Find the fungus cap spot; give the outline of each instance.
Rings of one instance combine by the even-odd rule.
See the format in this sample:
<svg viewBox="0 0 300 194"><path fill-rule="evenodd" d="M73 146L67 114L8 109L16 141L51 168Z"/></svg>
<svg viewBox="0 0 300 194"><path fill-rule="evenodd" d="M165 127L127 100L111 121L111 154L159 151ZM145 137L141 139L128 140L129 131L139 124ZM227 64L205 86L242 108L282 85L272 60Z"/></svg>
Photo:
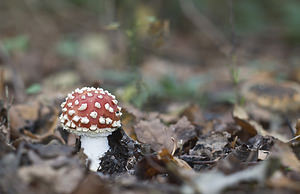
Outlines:
<svg viewBox="0 0 300 194"><path fill-rule="evenodd" d="M62 102L64 103L61 103L61 108L63 108L66 104L66 102Z"/></svg>
<svg viewBox="0 0 300 194"><path fill-rule="evenodd" d="M95 107L97 108L101 108L101 104L99 102L95 102Z"/></svg>
<svg viewBox="0 0 300 194"><path fill-rule="evenodd" d="M101 116L99 119L99 123L101 124L105 124L105 118Z"/></svg>
<svg viewBox="0 0 300 194"><path fill-rule="evenodd" d="M97 113L98 112L94 111L90 113L90 116L95 119L97 117Z"/></svg>
<svg viewBox="0 0 300 194"><path fill-rule="evenodd" d="M69 110L68 113L71 117L75 112L75 110Z"/></svg>
<svg viewBox="0 0 300 194"><path fill-rule="evenodd" d="M97 129L97 125L91 125L90 128L90 130L95 131Z"/></svg>
<svg viewBox="0 0 300 194"><path fill-rule="evenodd" d="M82 117L81 119L81 123L84 124L88 124L89 123L89 119L86 117Z"/></svg>
<svg viewBox="0 0 300 194"><path fill-rule="evenodd" d="M79 111L83 111L87 109L87 103L85 103L81 104L81 105L78 109Z"/></svg>
<svg viewBox="0 0 300 194"><path fill-rule="evenodd" d="M106 120L106 124L111 124L112 123L112 119L108 118L104 119Z"/></svg>
<svg viewBox="0 0 300 194"><path fill-rule="evenodd" d="M76 122L78 122L79 121L81 117L80 117L76 115L71 119L74 120Z"/></svg>

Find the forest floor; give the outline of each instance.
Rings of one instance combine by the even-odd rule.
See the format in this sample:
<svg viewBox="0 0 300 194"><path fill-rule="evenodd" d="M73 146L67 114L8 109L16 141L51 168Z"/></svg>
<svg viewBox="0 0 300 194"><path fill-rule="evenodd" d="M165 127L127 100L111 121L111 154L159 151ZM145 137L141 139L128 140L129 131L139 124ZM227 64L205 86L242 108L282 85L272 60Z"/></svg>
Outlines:
<svg viewBox="0 0 300 194"><path fill-rule="evenodd" d="M8 15L11 20L20 23L16 28L10 22L2 23L1 36L0 66L0 193L18 194L45 193L51 194L110 193L281 193L300 193L300 137L300 127L296 127L299 112L300 78L299 57L296 49L287 46L276 36L250 36L246 39L240 40L233 53L225 46L221 47L205 37L193 32L187 33L179 32L173 33L166 38L167 21L159 21L156 25L161 26L144 39L141 31L141 41L133 45L122 30L98 28L89 15L78 11L76 20L88 21L79 29L74 27L78 21L72 19L73 12L55 16L55 19L40 13L32 23L26 22L33 16L24 14L21 22L19 16ZM104 160L105 166L102 173L96 173L89 171L85 164L85 155L76 146L79 138L63 130L58 118L61 112L60 105L68 93L83 86L102 87L111 91L118 99L123 112L121 133L124 137L121 141L121 145L134 141L135 149L126 149L135 159L126 158L126 171L119 171L119 163L126 154L114 149ZM251 90L247 90L247 83L261 83L253 98ZM275 88L262 85L265 83L275 83ZM39 26L40 30L36 30L33 26ZM128 53L128 47L134 51ZM59 23L62 18L65 23Z"/></svg>

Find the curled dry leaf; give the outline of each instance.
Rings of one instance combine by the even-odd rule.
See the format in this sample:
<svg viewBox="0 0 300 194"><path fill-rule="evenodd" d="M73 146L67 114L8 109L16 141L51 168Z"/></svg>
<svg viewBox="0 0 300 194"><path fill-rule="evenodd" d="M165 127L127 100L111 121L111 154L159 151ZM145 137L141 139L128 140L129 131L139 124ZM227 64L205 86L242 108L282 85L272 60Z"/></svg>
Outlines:
<svg viewBox="0 0 300 194"><path fill-rule="evenodd" d="M185 161L174 156L169 153L167 149L161 149L163 150L159 151L158 155L158 159L161 160L162 160L166 163L172 162L176 164L178 167L190 170L192 169Z"/></svg>
<svg viewBox="0 0 300 194"><path fill-rule="evenodd" d="M150 144L152 149L156 151L163 150L161 149L165 148L171 153L173 149L173 143L172 139L175 139L175 143L182 145L192 139L196 137L195 127L188 121L186 117L182 117L176 124L168 126L164 125L159 119L155 118L151 120L144 120L139 122L134 128L137 135L138 140L144 143Z"/></svg>
<svg viewBox="0 0 300 194"><path fill-rule="evenodd" d="M136 171L137 176L141 179L149 179L159 174L164 174L169 172L172 171L169 167L174 166L181 168L179 169L191 170L192 168L184 161L178 158L173 156L168 150L164 148L164 149L160 150L157 155L146 156L139 162L137 166Z"/></svg>
<svg viewBox="0 0 300 194"><path fill-rule="evenodd" d="M273 174L273 175L267 182L268 186L275 188L280 188L291 189L300 192L300 186L299 181L295 180L293 180L289 177L285 176L282 172L278 171Z"/></svg>
<svg viewBox="0 0 300 194"><path fill-rule="evenodd" d="M175 124L174 125L170 125L169 130L173 133L173 137L176 138L177 142L177 143L184 144L193 138L196 137L197 134L196 133L195 128L188 119L184 116Z"/></svg>
<svg viewBox="0 0 300 194"><path fill-rule="evenodd" d="M107 184L108 182L100 178L100 176L99 176L94 173L90 173L83 179L85 180L81 181L80 182L75 190L75 191L72 192L72 194L82 194L84 193L93 194L106 193L111 193L111 189L109 185Z"/></svg>
<svg viewBox="0 0 300 194"><path fill-rule="evenodd" d="M32 104L25 104L15 105L10 108L9 113L9 117L11 132L12 139L16 139L24 135L30 138L34 139L38 139L43 137L47 135L53 134L56 126L57 110L43 105L37 102Z"/></svg>
<svg viewBox="0 0 300 194"><path fill-rule="evenodd" d="M272 136L284 142L288 142L289 141L288 138L282 135L275 132L269 132L264 129L260 124L253 120L249 119L249 117L247 113L243 108L239 106L235 106L233 112L233 117L237 125L239 125L242 129L244 131L248 133L249 135L250 136L243 140L245 140L245 141L252 137L253 137L258 134L264 136Z"/></svg>
<svg viewBox="0 0 300 194"><path fill-rule="evenodd" d="M229 187L232 187L240 182L253 181L259 182L259 183L264 181L267 175L267 170L270 162L269 161L265 161L260 164L255 166L229 175L224 175L223 173L216 171L212 171L205 173L197 174L193 176L187 177L187 179L191 181L192 184L187 184L182 187L182 192L185 193L188 191L192 191L195 193L211 193L215 194L220 193L225 189Z"/></svg>
<svg viewBox="0 0 300 194"><path fill-rule="evenodd" d="M201 124L205 121L204 120L203 114L199 106L200 105L194 104L193 104L189 106L183 111L182 115L186 116L190 122L191 120L191 122L199 125Z"/></svg>
<svg viewBox="0 0 300 194"><path fill-rule="evenodd" d="M137 109L132 106L128 105L125 105L125 109L123 106L122 113L123 113L122 120L122 127L126 134L130 137L135 140L137 140L137 136L134 129L134 124L136 123L143 118L144 118L144 114Z"/></svg>
<svg viewBox="0 0 300 194"><path fill-rule="evenodd" d="M171 138L173 134L169 129L168 131L168 127L163 124L159 119L153 119L155 120L145 121L140 121L134 128L137 135L137 139L141 142L145 143L150 144L152 149L156 151L158 151L164 148L165 148L170 152L172 151L173 147L173 143Z"/></svg>
<svg viewBox="0 0 300 194"><path fill-rule="evenodd" d="M244 130L248 132L252 138L254 136L258 133L257 132L254 126L251 125L248 120L249 119L248 115L245 110L241 107L239 106L235 106L233 112L233 117L237 125L238 124Z"/></svg>
<svg viewBox="0 0 300 194"><path fill-rule="evenodd" d="M292 149L288 144L277 140L271 150L271 152L270 156L278 158L284 166L288 167L293 170L299 173L300 171L300 162L298 158L296 156Z"/></svg>
<svg viewBox="0 0 300 194"><path fill-rule="evenodd" d="M206 159L212 160L217 158L223 151L225 146L229 143L228 138L230 138L230 134L226 132L213 132L204 136L200 137L195 146L190 152L191 155L204 156L208 158Z"/></svg>
<svg viewBox="0 0 300 194"><path fill-rule="evenodd" d="M43 183L41 182L45 183L49 186L47 187L53 188L54 192L59 193L68 193L72 192L80 181L82 176L83 176L83 170L74 166L67 166L57 169L51 167L51 166L45 164L41 164L39 165L34 165L21 167L18 171L18 176L28 185L30 185L36 182Z"/></svg>

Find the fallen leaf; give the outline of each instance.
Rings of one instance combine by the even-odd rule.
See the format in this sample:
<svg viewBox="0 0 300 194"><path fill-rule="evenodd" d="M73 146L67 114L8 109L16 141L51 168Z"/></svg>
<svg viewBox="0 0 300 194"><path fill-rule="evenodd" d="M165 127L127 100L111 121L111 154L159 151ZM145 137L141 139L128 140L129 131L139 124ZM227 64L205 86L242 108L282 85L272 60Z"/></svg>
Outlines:
<svg viewBox="0 0 300 194"><path fill-rule="evenodd" d="M187 177L192 184L184 184L181 191L185 193L188 191L193 191L196 193L204 193L217 194L229 187L232 187L240 182L255 181L259 183L263 182L266 179L268 166L270 165L270 161L265 161L253 167L248 168L244 170L228 175L224 175L223 173L213 170L205 173L197 174L193 176Z"/></svg>
<svg viewBox="0 0 300 194"><path fill-rule="evenodd" d="M204 136L200 137L196 144L192 150L190 150L190 154L192 155L205 156L209 158L209 160L212 160L218 157L219 157L219 155L223 153L224 147L228 144L229 144L228 138L230 137L230 134L226 132L213 132Z"/></svg>
<svg viewBox="0 0 300 194"><path fill-rule="evenodd" d="M153 120L147 121L143 120L137 123L134 128L137 136L137 139L141 142L145 143L150 144L152 149L156 151L158 151L164 148L168 149L169 152L171 152L173 148L172 136L173 134L169 129L168 131L168 127L163 124L159 119L155 119Z"/></svg>
<svg viewBox="0 0 300 194"><path fill-rule="evenodd" d="M196 137L197 134L196 133L195 128L188 119L184 116L175 124L174 125L170 125L169 130L175 135L171 135L177 140L177 143L181 143L182 145L184 144L195 137Z"/></svg>
<svg viewBox="0 0 300 194"><path fill-rule="evenodd" d="M282 172L278 171L273 174L273 175L267 182L268 186L275 188L279 188L290 189L300 192L300 186L299 181L292 180L292 179L284 175Z"/></svg>
<svg viewBox="0 0 300 194"><path fill-rule="evenodd" d="M56 128L56 122L58 111L54 108L49 107L37 102L30 104L21 104L12 106L9 110L9 119L11 130L11 136L12 140L16 139L24 135L30 138L35 139L43 138L45 135L49 135L54 133L54 129Z"/></svg>
<svg viewBox="0 0 300 194"><path fill-rule="evenodd" d="M199 106L200 105L194 104L193 104L189 106L183 111L182 115L187 117L189 121L191 121L193 123L200 125L204 122L204 119L203 114Z"/></svg>
<svg viewBox="0 0 300 194"><path fill-rule="evenodd" d="M108 183L108 181L101 179L100 176L99 176L94 173L90 173L83 179L85 180L80 181L77 187L72 193L73 194L81 194L85 193L92 194L106 193L107 194L111 193L111 187Z"/></svg>
<svg viewBox="0 0 300 194"><path fill-rule="evenodd" d="M235 106L233 112L233 117L236 123L237 124L242 127L243 130L247 131L251 137L255 136L257 133L257 132L254 126L251 125L248 120L249 119L248 115L245 110L241 107L239 106Z"/></svg>
<svg viewBox="0 0 300 194"><path fill-rule="evenodd" d="M158 155L158 159L161 160L163 160L167 165L170 161L171 162L175 163L178 167L190 170L192 169L185 161L178 158L170 154L167 149L161 149L163 150L159 151Z"/></svg>
<svg viewBox="0 0 300 194"><path fill-rule="evenodd" d="M125 105L122 110L123 115L122 118L122 127L126 134L130 137L135 140L137 140L137 136L134 129L134 125L140 120L143 118L144 118L144 114L137 109L129 105Z"/></svg>
<svg viewBox="0 0 300 194"><path fill-rule="evenodd" d="M258 134L264 136L271 136L280 140L284 142L288 142L289 140L288 138L280 134L273 131L271 132L266 131L260 124L253 120L249 119L248 115L244 109L238 106L237 105L234 109L233 113L233 117L237 125L238 125L245 131L249 134L249 137L245 138L242 139L246 142L249 138L253 137Z"/></svg>
<svg viewBox="0 0 300 194"><path fill-rule="evenodd" d="M69 193L73 191L76 187L79 182L80 182L83 175L83 169L78 168L75 166L67 166L57 169L55 169L48 165L44 164L39 164L41 165L34 165L21 167L18 171L18 176L28 185L30 185L34 183L37 184L45 183L56 192L59 193Z"/></svg>
<svg viewBox="0 0 300 194"><path fill-rule="evenodd" d="M271 157L275 157L279 159L284 166L288 167L293 170L298 172L299 174L300 170L300 162L296 156L292 149L288 144L277 140L271 150L270 158Z"/></svg>
<svg viewBox="0 0 300 194"><path fill-rule="evenodd" d="M176 124L168 126L165 125L157 118L158 114L154 113L153 114L149 114L148 119L150 120L143 120L137 123L134 128L137 135L138 140L144 143L150 144L152 149L156 151L163 150L161 149L166 148L171 154L174 147L174 142L171 140L175 140L175 145L183 145L190 140L196 137L195 127L188 121L186 117L182 117Z"/></svg>

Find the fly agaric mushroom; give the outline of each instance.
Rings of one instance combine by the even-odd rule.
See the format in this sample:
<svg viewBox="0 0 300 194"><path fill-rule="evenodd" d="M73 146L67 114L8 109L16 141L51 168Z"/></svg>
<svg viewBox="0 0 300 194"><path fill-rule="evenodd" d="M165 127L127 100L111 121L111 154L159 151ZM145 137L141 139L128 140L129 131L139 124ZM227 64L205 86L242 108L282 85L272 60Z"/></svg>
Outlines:
<svg viewBox="0 0 300 194"><path fill-rule="evenodd" d="M77 89L68 95L65 100L61 105L62 109L62 113L60 116L60 120L65 130L80 136L81 146L84 150L83 151L91 161L90 170L97 171L100 162L100 158L109 150L109 146L107 137L114 131L121 127L120 116L122 115L121 111L121 107L117 106L118 102L112 94L102 88L84 87L81 89Z"/></svg>

